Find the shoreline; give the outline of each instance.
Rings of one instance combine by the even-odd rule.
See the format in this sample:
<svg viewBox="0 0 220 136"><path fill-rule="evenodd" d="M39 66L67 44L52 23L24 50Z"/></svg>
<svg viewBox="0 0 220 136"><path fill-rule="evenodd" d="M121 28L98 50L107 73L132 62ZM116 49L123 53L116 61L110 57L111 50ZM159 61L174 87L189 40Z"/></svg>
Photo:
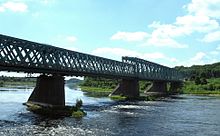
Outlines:
<svg viewBox="0 0 220 136"><path fill-rule="evenodd" d="M77 87L81 89L80 90L86 93L85 95L87 95L93 97L108 97L108 95L115 89L109 88L92 87L84 86L79 86ZM205 96L220 96L220 90L218 91L213 91L201 90L197 91L199 90L194 90L192 91L184 91L181 93L180 94L192 95ZM24 83L20 84L5 84L4 86L0 86L0 91L8 91L3 89L5 88L18 89L27 89L27 88L29 89L34 88L34 83L30 83L30 82L27 84ZM4 90L1 90L2 89Z"/></svg>
<svg viewBox="0 0 220 136"><path fill-rule="evenodd" d="M78 87L82 89L80 90L86 93L94 93L92 94L98 93L96 94L105 93L109 93L109 94L114 90L110 88L104 88L92 87L84 86L80 86ZM180 94L192 95L205 96L220 96L220 91L199 91L193 90L195 91L184 91L181 93ZM102 90L103 89L105 90Z"/></svg>

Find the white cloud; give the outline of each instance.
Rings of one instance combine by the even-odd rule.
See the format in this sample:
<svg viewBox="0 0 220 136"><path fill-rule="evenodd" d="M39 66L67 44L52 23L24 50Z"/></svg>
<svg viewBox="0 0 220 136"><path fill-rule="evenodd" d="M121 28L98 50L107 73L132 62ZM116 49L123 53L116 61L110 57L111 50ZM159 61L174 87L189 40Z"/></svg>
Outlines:
<svg viewBox="0 0 220 136"><path fill-rule="evenodd" d="M212 20L208 17L204 16L200 16L186 15L187 16L178 17L176 18L176 22L175 22L172 24L160 24L160 22L154 22L148 26L151 28L155 28L154 29L151 35L151 36L150 40L149 38L146 44L150 44L158 46L167 46L179 48L183 48L187 47L187 45L179 43L175 40L176 37L185 36L189 35L195 32L200 32L204 33L209 32L218 28L219 28L219 25L217 21L216 20Z"/></svg>
<svg viewBox="0 0 220 136"><path fill-rule="evenodd" d="M98 55L102 55L102 56L104 55L111 54L119 56L127 56L138 57L140 54L138 52L130 50L119 48L111 48L105 47L103 48L98 48L93 51L92 54Z"/></svg>
<svg viewBox="0 0 220 136"><path fill-rule="evenodd" d="M185 6L187 8L188 12L192 14L206 16L214 18L220 18L220 0L191 0L193 1L189 4Z"/></svg>
<svg viewBox="0 0 220 136"><path fill-rule="evenodd" d="M67 36L66 39L68 42L73 43L78 39L74 36Z"/></svg>
<svg viewBox="0 0 220 136"><path fill-rule="evenodd" d="M219 50L220 50L220 45L218 45L216 49Z"/></svg>
<svg viewBox="0 0 220 136"><path fill-rule="evenodd" d="M185 15L176 17L176 19L173 23L167 24L162 24L158 21L154 21L152 24L148 25L148 28L153 28L153 31L149 34L145 32L132 33L126 32L119 32L112 36L111 39L114 40L137 41L141 41L145 42L141 45L150 46L164 47L181 48L186 48L189 46L179 41L180 37L183 38L186 36L189 36L194 33L205 34L207 35L203 38L205 39L200 41L207 42L215 41L218 39L219 35L217 32L213 33L212 32L220 29L220 27L219 22L217 18L220 18L220 0L192 0L188 5L184 5L187 12Z"/></svg>
<svg viewBox="0 0 220 136"><path fill-rule="evenodd" d="M219 52L213 51L207 53L203 52L197 52L192 58L187 60L187 59L182 60L184 61L180 61L176 64L178 65L181 66L179 65L188 66L197 65L212 64L218 62L219 62L219 57L218 59Z"/></svg>
<svg viewBox="0 0 220 136"><path fill-rule="evenodd" d="M162 46L166 47L179 48L187 48L188 46L189 45L179 43L165 34L164 33L164 32L159 30L155 30L152 34L150 38L142 45L147 46L154 45L152 46L164 47Z"/></svg>
<svg viewBox="0 0 220 136"><path fill-rule="evenodd" d="M55 2L55 0L40 0L41 3L45 5L47 5Z"/></svg>
<svg viewBox="0 0 220 136"><path fill-rule="evenodd" d="M193 57L189 59L185 59L181 61L177 61L179 62L175 65L178 66L189 66L187 67L194 65L200 65L207 64L207 54L203 52L199 52L197 53L193 56Z"/></svg>
<svg viewBox="0 0 220 136"><path fill-rule="evenodd" d="M1 6L0 7L0 12L4 12L5 10L5 8Z"/></svg>
<svg viewBox="0 0 220 136"><path fill-rule="evenodd" d="M131 50L120 48L112 48L106 47L104 48L98 48L96 49L91 53L99 56L107 57L112 56L117 57L115 56L119 57L123 56L136 57L146 60L152 61L159 60L164 60L169 62L169 66L171 61L171 63L175 63L179 61L175 58L172 58L167 56L162 53L158 52L148 53L142 53Z"/></svg>
<svg viewBox="0 0 220 136"><path fill-rule="evenodd" d="M122 40L130 42L135 41L141 41L145 39L145 38L149 36L149 34L145 32L118 32L112 36L111 39L112 40Z"/></svg>
<svg viewBox="0 0 220 136"><path fill-rule="evenodd" d="M9 10L15 12L26 12L28 8L28 7L25 3L21 2L11 1L9 1L0 5L0 12L5 12L3 11Z"/></svg>
<svg viewBox="0 0 220 136"><path fill-rule="evenodd" d="M188 12L186 15L182 16L176 17L176 21L170 24L162 24L159 22L154 21L154 22L147 27L152 28L154 29L150 37L145 44L145 45L166 46L180 48L188 47L186 46L188 45L179 43L179 42L176 38L190 35L193 33L198 33L207 34L214 31L220 29L219 24L217 20L214 17L220 16L220 14L216 14L220 12L220 0L213 0L211 3L210 0L191 0L193 1L189 4L185 6ZM208 37L207 37L206 41L213 41L217 39L218 35L218 33L213 33L213 34ZM203 13L203 15L201 11L202 5L205 5ZM215 7L219 7L214 10L213 7L217 4L219 5ZM212 8L208 7L211 6ZM208 5L207 7L205 6Z"/></svg>
<svg viewBox="0 0 220 136"><path fill-rule="evenodd" d="M201 62L206 55L204 52L198 52L194 57L190 59L191 61L196 62Z"/></svg>
<svg viewBox="0 0 220 136"><path fill-rule="evenodd" d="M178 17L176 19L175 25L177 25L178 29L184 29L183 34L190 34L194 32L202 32L204 33L209 32L218 28L219 28L219 23L215 20L211 19L207 16L197 15L184 15L186 16Z"/></svg>
<svg viewBox="0 0 220 136"><path fill-rule="evenodd" d="M205 38L202 39L202 41L207 42L211 42L220 41L220 31L216 31L216 32L209 33L203 37Z"/></svg>
<svg viewBox="0 0 220 136"><path fill-rule="evenodd" d="M213 55L219 55L219 52L217 51L211 51L210 54Z"/></svg>

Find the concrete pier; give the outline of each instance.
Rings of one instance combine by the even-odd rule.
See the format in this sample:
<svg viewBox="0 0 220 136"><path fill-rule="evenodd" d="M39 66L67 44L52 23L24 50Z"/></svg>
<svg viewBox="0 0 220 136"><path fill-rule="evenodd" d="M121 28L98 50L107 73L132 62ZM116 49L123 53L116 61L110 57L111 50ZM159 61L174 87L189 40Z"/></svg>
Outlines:
<svg viewBox="0 0 220 136"><path fill-rule="evenodd" d="M161 93L166 94L167 92L167 83L163 81L154 81L149 89L144 92L146 93L153 92L157 93Z"/></svg>
<svg viewBox="0 0 220 136"><path fill-rule="evenodd" d="M31 95L28 100L28 102L38 104L44 106L65 106L65 100L64 83L64 77L55 75L51 76L42 75L37 78L37 81L36 86L34 89Z"/></svg>
<svg viewBox="0 0 220 136"><path fill-rule="evenodd" d="M132 98L139 97L140 93L139 95L139 81L135 79L130 80L126 79L122 79L122 80L116 88L110 95L110 96L113 95L121 95L125 96L129 98Z"/></svg>
<svg viewBox="0 0 220 136"><path fill-rule="evenodd" d="M171 82L170 85L169 91L171 94L175 94L180 93L181 87L182 89L183 83L181 82Z"/></svg>

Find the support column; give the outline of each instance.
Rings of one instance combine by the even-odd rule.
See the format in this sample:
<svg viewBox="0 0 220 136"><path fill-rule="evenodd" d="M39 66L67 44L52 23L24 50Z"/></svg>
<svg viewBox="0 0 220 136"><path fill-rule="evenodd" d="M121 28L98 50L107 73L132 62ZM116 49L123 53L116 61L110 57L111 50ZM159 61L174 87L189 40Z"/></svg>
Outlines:
<svg viewBox="0 0 220 136"><path fill-rule="evenodd" d="M36 87L34 89L31 95L28 100L28 102L29 102L42 105L43 106L65 106L65 100L64 83L64 77L55 75L52 76L40 75L37 79Z"/></svg>
<svg viewBox="0 0 220 136"><path fill-rule="evenodd" d="M175 94L180 93L180 89L181 89L183 85L182 82L171 82L170 85L169 91L171 94Z"/></svg>
<svg viewBox="0 0 220 136"><path fill-rule="evenodd" d="M145 91L146 93L150 92L161 93L165 93L163 94L167 93L167 83L163 81L154 81L152 84L152 85L149 89Z"/></svg>
<svg viewBox="0 0 220 136"><path fill-rule="evenodd" d="M119 83L119 84L116 88L110 95L110 96L113 95L121 95L125 96L129 98L132 98L139 97L139 81L135 79L130 80L126 79L122 79L121 83Z"/></svg>

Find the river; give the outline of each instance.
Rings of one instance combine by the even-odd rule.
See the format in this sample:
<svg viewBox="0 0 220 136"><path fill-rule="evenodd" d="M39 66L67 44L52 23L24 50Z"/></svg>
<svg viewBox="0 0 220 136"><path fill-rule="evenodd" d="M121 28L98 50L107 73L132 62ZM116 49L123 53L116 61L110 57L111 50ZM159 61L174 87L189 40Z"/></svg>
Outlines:
<svg viewBox="0 0 220 136"><path fill-rule="evenodd" d="M32 88L28 89L16 88L18 89L12 89L0 88L0 136L29 136L34 135L45 136L49 135L76 136L106 136L174 136L220 136L220 98L213 97L181 95L171 98L167 98L163 100L150 102L141 101L131 102L116 102L106 98L94 98L85 96L83 92L65 87L66 93L66 105L74 105L77 98L83 99L84 104L83 108L87 112L87 116L81 119L77 119L69 117L54 119L36 115L26 110L26 107L21 104L26 102L31 93Z"/></svg>

